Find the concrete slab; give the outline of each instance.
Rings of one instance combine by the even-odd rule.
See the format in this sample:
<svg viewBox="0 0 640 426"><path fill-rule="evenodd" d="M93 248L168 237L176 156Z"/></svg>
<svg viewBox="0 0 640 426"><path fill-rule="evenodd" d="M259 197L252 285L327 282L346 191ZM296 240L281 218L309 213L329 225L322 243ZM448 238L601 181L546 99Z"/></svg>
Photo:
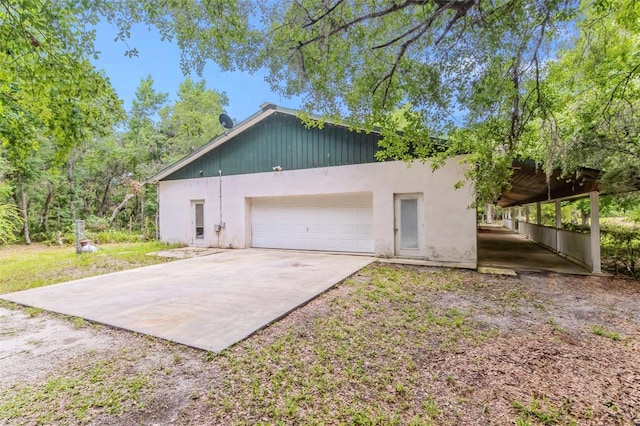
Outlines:
<svg viewBox="0 0 640 426"><path fill-rule="evenodd" d="M478 231L478 267L511 269L516 271L539 272L550 272L585 275L589 274L585 267L579 265L549 250L519 234L506 228L494 226L482 226Z"/></svg>
<svg viewBox="0 0 640 426"><path fill-rule="evenodd" d="M477 269L478 273L485 274L498 275L517 276L517 274L514 269L506 268L489 267L479 266Z"/></svg>
<svg viewBox="0 0 640 426"><path fill-rule="evenodd" d="M40 308L158 337L197 348L218 352L245 338L320 294L373 261L372 257L248 249L231 251L130 270L2 295L2 299L21 304Z"/></svg>
<svg viewBox="0 0 640 426"><path fill-rule="evenodd" d="M183 259L220 253L220 252L227 251L226 249L213 248L188 246L189 247L183 247L166 250L158 251L159 252L148 253L149 256L155 256L179 259Z"/></svg>

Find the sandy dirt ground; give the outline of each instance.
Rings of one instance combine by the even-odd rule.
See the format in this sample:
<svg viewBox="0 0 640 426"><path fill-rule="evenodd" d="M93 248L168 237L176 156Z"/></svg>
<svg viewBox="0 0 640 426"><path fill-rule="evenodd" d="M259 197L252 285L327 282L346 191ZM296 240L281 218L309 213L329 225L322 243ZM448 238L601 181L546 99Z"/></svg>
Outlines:
<svg viewBox="0 0 640 426"><path fill-rule="evenodd" d="M603 424L640 425L640 286L637 282L609 277L521 274L515 277L484 275L468 271L447 272L458 284L424 292L424 300L434 311L454 308L472 320L471 333L485 333L483 341L463 337L450 349L417 352L411 358L437 409L428 424L513 424L515 418L529 419L530 424ZM225 363L218 356L164 341L71 318L7 304L0 308L0 423L15 424L236 424L254 416L237 406L228 417L220 417L219 395L226 394L224 377L231 375L228 358L247 356L248 348L269 345L285 334L299 336L296 345L304 346L313 320L331 314L337 300L350 300L359 285L368 285L375 273L375 265L354 276L356 286L341 284L285 318L224 353ZM436 268L392 267L413 277L438 273ZM437 347L442 336L432 336L424 343Z"/></svg>

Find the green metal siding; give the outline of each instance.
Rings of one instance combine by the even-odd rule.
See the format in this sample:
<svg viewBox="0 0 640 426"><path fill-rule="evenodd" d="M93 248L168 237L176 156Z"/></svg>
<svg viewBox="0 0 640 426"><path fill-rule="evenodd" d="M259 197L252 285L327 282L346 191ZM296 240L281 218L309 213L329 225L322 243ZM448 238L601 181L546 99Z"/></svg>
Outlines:
<svg viewBox="0 0 640 426"><path fill-rule="evenodd" d="M276 112L245 131L163 179L174 180L214 176L221 170L223 175L229 175L270 172L274 166L280 166L285 170L289 170L357 164L376 162L375 156L378 146L379 135L353 132L343 127L327 124L321 129L307 129L297 117L287 114Z"/></svg>

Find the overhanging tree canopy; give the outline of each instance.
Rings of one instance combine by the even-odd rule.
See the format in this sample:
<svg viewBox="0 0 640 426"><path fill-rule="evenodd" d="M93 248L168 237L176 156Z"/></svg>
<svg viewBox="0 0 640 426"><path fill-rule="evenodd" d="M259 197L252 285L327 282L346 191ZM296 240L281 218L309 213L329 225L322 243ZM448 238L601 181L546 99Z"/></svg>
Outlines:
<svg viewBox="0 0 640 426"><path fill-rule="evenodd" d="M268 81L282 94L303 96L307 109L349 122L380 127L385 134L385 158L434 157L436 165L441 158L465 151L472 166L470 172L481 200L494 200L509 178L512 159L517 155L547 163L549 170L560 158L566 170L601 160L610 139L616 141L618 158L609 165L628 164L612 177L629 177L629 168L636 169L633 145L637 143L636 96L638 85L638 3L619 0L586 0L581 3L568 0L395 0L286 0L275 2L268 0L190 0L179 2L142 2L123 0L113 2L55 3L74 16L70 25L62 25L61 38L69 38L78 49L90 53L90 34L75 30L84 15L91 19L102 13L122 30L117 37L126 39L131 23L143 22L157 27L164 38L175 38L183 51L182 69L202 71L206 60L214 60L224 69L269 69ZM8 4L49 5L46 0L31 2L2 2ZM438 137L447 137L448 145L432 146ZM582 93L599 94L587 99ZM135 46L127 52L135 54Z"/></svg>

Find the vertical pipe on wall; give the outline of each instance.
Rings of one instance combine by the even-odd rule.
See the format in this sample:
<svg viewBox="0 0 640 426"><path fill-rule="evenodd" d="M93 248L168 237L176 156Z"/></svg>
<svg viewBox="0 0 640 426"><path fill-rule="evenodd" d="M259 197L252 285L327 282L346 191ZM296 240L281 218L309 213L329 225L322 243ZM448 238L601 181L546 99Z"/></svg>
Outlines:
<svg viewBox="0 0 640 426"><path fill-rule="evenodd" d="M218 226L215 227L216 231L217 241L217 248L220 248L220 233L222 229L224 226L222 220L222 172L220 168L219 170L219 221Z"/></svg>
<svg viewBox="0 0 640 426"><path fill-rule="evenodd" d="M159 210L160 206L159 195L159 183L155 183L156 191L156 203L155 224L155 228L156 240L160 240L159 218Z"/></svg>

